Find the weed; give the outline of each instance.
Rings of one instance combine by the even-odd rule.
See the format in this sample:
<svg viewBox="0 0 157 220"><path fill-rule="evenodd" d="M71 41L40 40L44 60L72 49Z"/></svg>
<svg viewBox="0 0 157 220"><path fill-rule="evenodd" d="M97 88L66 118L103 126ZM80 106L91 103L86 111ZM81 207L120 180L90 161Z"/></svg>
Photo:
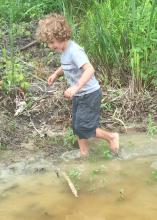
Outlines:
<svg viewBox="0 0 157 220"><path fill-rule="evenodd" d="M70 148L74 145L77 140L77 137L73 134L73 130L70 128L68 128L64 136L64 146L68 147L69 148Z"/></svg>
<svg viewBox="0 0 157 220"><path fill-rule="evenodd" d="M56 147L63 145L63 140L62 136L60 136L46 137L42 138L38 136L37 135L34 139L34 143L37 147L38 145L38 148L42 149L43 148L46 146L46 147L50 147L55 146L53 147L58 146Z"/></svg>
<svg viewBox="0 0 157 220"><path fill-rule="evenodd" d="M29 85L25 78L23 66L17 61L15 56L14 39L14 34L13 13L12 9L9 9L10 12L9 17L9 27L8 25L9 33L9 47L7 48L3 48L1 49L2 53L0 60L3 64L3 72L2 79L3 85L2 83L2 88L7 92L18 87L19 87L25 90L28 89Z"/></svg>
<svg viewBox="0 0 157 220"><path fill-rule="evenodd" d="M155 122L154 122L151 114L149 114L147 120L147 134L152 137L153 136L156 134L157 134L157 126Z"/></svg>
<svg viewBox="0 0 157 220"><path fill-rule="evenodd" d="M72 169L68 172L68 176L72 179L80 179L80 171L77 169L74 168Z"/></svg>
<svg viewBox="0 0 157 220"><path fill-rule="evenodd" d="M21 89L27 90L29 88L29 84L26 80L24 75L24 71L22 65L20 64L16 61L15 62L13 65L14 65L14 67L12 70L12 62L9 57L7 60L6 58L5 70L3 74L3 85L2 83L3 90L7 92L12 90L13 88L18 87L23 88Z"/></svg>
<svg viewBox="0 0 157 220"><path fill-rule="evenodd" d="M110 159L111 155L110 151L107 146L104 146L102 151L103 157L105 160L106 160Z"/></svg>
<svg viewBox="0 0 157 220"><path fill-rule="evenodd" d="M94 176L92 177L99 175L107 173L106 172L106 168L103 166L99 167L101 168L97 168L93 170L92 169L91 176Z"/></svg>
<svg viewBox="0 0 157 220"><path fill-rule="evenodd" d="M3 143L0 143L0 150L7 150L7 145Z"/></svg>
<svg viewBox="0 0 157 220"><path fill-rule="evenodd" d="M156 181L157 181L157 170L153 170L155 171L152 171L152 179Z"/></svg>
<svg viewBox="0 0 157 220"><path fill-rule="evenodd" d="M146 184L148 185L152 185L157 183L157 170L153 170L153 172L152 170L150 176L147 180L146 178Z"/></svg>
<svg viewBox="0 0 157 220"><path fill-rule="evenodd" d="M80 182L80 176L81 174L79 170L75 168L71 168L73 169L69 170L68 175L69 177L72 181L77 189L78 191L80 188L79 184Z"/></svg>
<svg viewBox="0 0 157 220"><path fill-rule="evenodd" d="M10 131L15 132L17 128L17 126L16 121L12 121L14 120L10 121L9 125L8 123L9 129Z"/></svg>
<svg viewBox="0 0 157 220"><path fill-rule="evenodd" d="M107 110L105 111L110 111L114 109L112 105L112 103L104 102L106 103L102 103L101 105L101 108Z"/></svg>

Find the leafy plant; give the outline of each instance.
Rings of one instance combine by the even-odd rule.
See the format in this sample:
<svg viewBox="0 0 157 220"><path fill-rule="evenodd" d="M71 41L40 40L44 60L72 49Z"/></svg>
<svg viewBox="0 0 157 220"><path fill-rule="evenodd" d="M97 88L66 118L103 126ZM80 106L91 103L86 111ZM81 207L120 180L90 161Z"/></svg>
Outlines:
<svg viewBox="0 0 157 220"><path fill-rule="evenodd" d="M22 65L16 61L15 62L13 65L12 62L10 58L7 58L5 61L5 72L4 70L2 79L3 81L2 88L7 92L14 88L20 87L21 88L25 90L27 90L29 88L29 84L26 80L24 73L24 70ZM11 66L14 65L14 67Z"/></svg>
<svg viewBox="0 0 157 220"><path fill-rule="evenodd" d="M0 142L0 150L7 150L7 145L3 143Z"/></svg>
<svg viewBox="0 0 157 220"><path fill-rule="evenodd" d="M81 174L79 170L75 168L74 168L70 170L69 169L68 175L69 177L72 181L76 187L78 191L80 188L79 184L80 182L80 176Z"/></svg>
<svg viewBox="0 0 157 220"><path fill-rule="evenodd" d="M147 124L147 134L151 136L155 135L156 133L157 135L157 124L154 122L151 114L148 115Z"/></svg>
<svg viewBox="0 0 157 220"><path fill-rule="evenodd" d="M155 171L152 171L152 176L153 180L157 181L157 170L153 170Z"/></svg>
<svg viewBox="0 0 157 220"><path fill-rule="evenodd" d="M103 158L106 160L110 159L111 156L110 151L108 148L109 147L104 146L103 148L102 155L103 153Z"/></svg>
<svg viewBox="0 0 157 220"><path fill-rule="evenodd" d="M77 137L73 134L73 130L70 128L68 128L64 136L64 146L70 147L74 145L74 144L77 140Z"/></svg>
<svg viewBox="0 0 157 220"><path fill-rule="evenodd" d="M25 89L26 89L29 87L29 83L27 82L26 81L24 74L23 68L21 64L16 60L14 48L14 43L13 24L13 13L12 9L9 9L10 14L9 15L9 27L8 25L9 31L9 47L7 48L3 48L1 49L2 53L2 55L0 59L0 61L3 65L3 69L2 82L3 80L2 88L7 92L14 88L19 87Z"/></svg>
<svg viewBox="0 0 157 220"><path fill-rule="evenodd" d="M74 168L72 169L68 172L68 176L72 179L80 179L80 171L77 169Z"/></svg>

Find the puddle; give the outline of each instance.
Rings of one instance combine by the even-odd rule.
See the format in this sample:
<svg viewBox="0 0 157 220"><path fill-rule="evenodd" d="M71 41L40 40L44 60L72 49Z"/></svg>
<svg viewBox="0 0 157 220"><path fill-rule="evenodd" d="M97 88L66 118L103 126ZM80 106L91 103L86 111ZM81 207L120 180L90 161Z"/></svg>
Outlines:
<svg viewBox="0 0 157 220"><path fill-rule="evenodd" d="M0 219L5 220L91 220L155 220L157 216L157 156L155 152L152 157L152 150L150 154L148 148L156 149L157 143L156 139L148 139L148 137L139 135L136 139L134 135L128 137L124 135L121 140L124 149L133 155L135 151L140 152L137 157L129 157L132 159L117 159L103 160L102 158L95 161L70 160L59 164L59 168L67 174L69 175L77 190L79 197L75 198L71 191L67 182L62 176L58 177L54 171L49 169L45 172L39 172L32 174L34 172L23 174L18 172L11 175L8 171L8 176L1 175L0 184ZM17 164L16 167L22 167L22 169L29 166L26 163L22 164ZM146 152L148 153L146 158L141 152ZM138 150L137 145L145 150ZM49 165L47 161L46 167Z"/></svg>
<svg viewBox="0 0 157 220"><path fill-rule="evenodd" d="M74 181L78 190L79 197L75 199L66 181L61 177L58 178L54 172L50 172L43 174L16 176L8 181L12 184L6 188L6 183L1 184L0 205L0 219L7 220L44 220L48 219L61 220L91 220L89 219L98 220L119 220L123 219L128 220L155 220L157 215L157 181L154 176L153 178L151 165L154 160L157 160L155 157L149 158L138 159L131 161L118 161L118 160L93 163L77 163L62 165L66 173L71 173L71 177ZM76 170L79 174L78 178L76 178Z"/></svg>

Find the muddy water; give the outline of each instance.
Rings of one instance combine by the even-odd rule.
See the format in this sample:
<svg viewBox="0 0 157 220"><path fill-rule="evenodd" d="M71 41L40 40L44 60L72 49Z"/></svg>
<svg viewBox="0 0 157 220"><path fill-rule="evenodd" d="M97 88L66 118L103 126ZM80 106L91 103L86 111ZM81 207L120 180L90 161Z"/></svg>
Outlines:
<svg viewBox="0 0 157 220"><path fill-rule="evenodd" d="M79 190L79 198L75 198L72 193L66 182L62 177L57 178L55 173L51 172L44 174L29 176L25 176L15 177L9 180L14 184L3 191L3 187L1 185L0 206L0 219L5 220L45 220L49 219L58 220L107 220L133 220L155 220L157 216L157 182L152 174L152 169L149 167L155 158L151 158L137 159L133 161L118 161L118 160L102 162L92 164L88 162L84 163L74 163L73 166L67 164L64 168L69 174L72 170L79 173L79 177L75 179L76 185Z"/></svg>
<svg viewBox="0 0 157 220"><path fill-rule="evenodd" d="M0 219L3 220L134 220L157 220L157 171L152 169L152 164L156 163L157 159L157 155L145 157L139 155L136 158L127 160L117 159L90 161L73 160L59 164L59 168L69 174L78 191L79 197L75 198L65 180L61 175L58 179L54 171L41 174L37 173L33 175L32 174L22 175L17 174L9 176L5 180L1 177L0 190ZM141 139L141 142L132 135L129 143L128 138L124 136L121 141L126 147L126 149L134 148L134 151L129 151L133 156L135 152L143 152L136 150L136 143L144 148L144 152L150 145L156 146L155 139L148 141L147 137ZM147 143L145 145L142 140Z"/></svg>

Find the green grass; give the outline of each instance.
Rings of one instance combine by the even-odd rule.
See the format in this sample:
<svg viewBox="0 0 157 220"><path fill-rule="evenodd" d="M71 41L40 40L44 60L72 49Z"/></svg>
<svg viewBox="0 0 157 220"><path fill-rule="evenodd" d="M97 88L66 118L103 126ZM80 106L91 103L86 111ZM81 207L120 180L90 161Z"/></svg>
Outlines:
<svg viewBox="0 0 157 220"><path fill-rule="evenodd" d="M0 0L0 17L2 17L8 19L10 13L8 9L11 9L13 12L14 22L27 21L38 18L45 14L47 14L55 10L56 11L60 11L61 1L47 0L41 0L43 1L37 0L32 0L34 1L28 0L11 0L13 1L5 0Z"/></svg>
<svg viewBox="0 0 157 220"><path fill-rule="evenodd" d="M157 69L157 64L155 60L157 59L157 32L156 28L157 24L157 6L156 1L145 0L139 1L132 0L116 1L107 0L101 3L96 2L93 8L87 11L86 17L82 22L80 32L80 41L83 42L95 65L102 73L104 79L108 78L110 82L113 80L114 71L119 77L122 85L130 79L131 85L133 86L133 90L140 90L144 88L149 88L152 86L156 87L157 81L157 77L156 73Z"/></svg>
<svg viewBox="0 0 157 220"><path fill-rule="evenodd" d="M151 114L149 114L147 120L147 135L151 137L152 137L157 134L157 124L154 122L153 117Z"/></svg>
<svg viewBox="0 0 157 220"><path fill-rule="evenodd" d="M5 20L10 24L8 28L9 30L11 52L13 61L13 30L10 25L16 23L25 22L29 22L33 20L38 20L46 14L53 12L58 12L64 14L73 29L73 38L79 42L86 50L95 68L100 74L98 74L99 79L104 85L109 84L119 87L124 86L130 86L133 92L146 89L151 89L157 87L157 34L157 0L125 0L121 1L117 0L85 0L81 1L77 0L33 0L35 1L27 0L0 0L0 20ZM12 71L14 74L14 64L12 67Z"/></svg>
<svg viewBox="0 0 157 220"><path fill-rule="evenodd" d="M7 145L3 143L0 143L0 151L8 150L7 149Z"/></svg>

